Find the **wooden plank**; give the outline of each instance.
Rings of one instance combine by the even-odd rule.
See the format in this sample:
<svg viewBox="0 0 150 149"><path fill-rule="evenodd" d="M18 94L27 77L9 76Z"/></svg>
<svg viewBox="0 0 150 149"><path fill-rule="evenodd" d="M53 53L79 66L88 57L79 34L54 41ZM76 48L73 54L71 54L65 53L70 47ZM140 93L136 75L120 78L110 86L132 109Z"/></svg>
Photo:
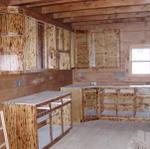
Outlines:
<svg viewBox="0 0 150 149"><path fill-rule="evenodd" d="M24 51L24 55L25 59L24 64L25 62L25 70L36 70L37 66L37 61L36 57L37 53L37 35L38 37L37 26L38 28L36 20L32 18L26 18L26 23L25 21L26 25L25 29L26 45Z"/></svg>
<svg viewBox="0 0 150 149"><path fill-rule="evenodd" d="M1 44L0 49L1 47L0 54L1 57L0 62L0 67L1 71L23 71L24 69L24 58L23 51L24 53L25 40L24 36L1 36L0 39L0 46ZM14 65L11 64L16 64Z"/></svg>
<svg viewBox="0 0 150 149"><path fill-rule="evenodd" d="M130 18L118 19L108 20L94 21L82 22L72 23L72 27L74 28L76 26L82 26L93 25L97 25L101 24L99 25L106 24L121 23L137 22L142 22L150 20L150 17L144 18L146 17L141 17L139 18Z"/></svg>
<svg viewBox="0 0 150 149"><path fill-rule="evenodd" d="M25 5L25 7L29 8L34 7L39 7L48 5L61 4L66 3L79 2L84 0L59 0L53 1L55 0L48 2L37 2L39 3Z"/></svg>
<svg viewBox="0 0 150 149"><path fill-rule="evenodd" d="M46 44L45 47L46 45L45 54L46 54L45 57L46 58L45 61L47 61L48 65L47 63L47 68L50 69L56 69L58 68L57 63L57 59L58 61L57 56L56 41L56 27L54 25L46 24L45 25L45 40Z"/></svg>
<svg viewBox="0 0 150 149"><path fill-rule="evenodd" d="M107 19L112 20L118 19L129 18L133 18L150 17L150 13L146 12L138 12L136 13L127 13L117 14L101 15L88 16L82 17L65 18L63 21L65 23L81 22L95 21L100 20L109 20Z"/></svg>
<svg viewBox="0 0 150 149"><path fill-rule="evenodd" d="M64 49L63 47L64 51L70 51L71 45L71 35L69 31L64 29L63 32L64 37L63 38L64 42L63 40L64 45Z"/></svg>
<svg viewBox="0 0 150 149"><path fill-rule="evenodd" d="M25 17L21 15L17 14L0 14L0 35L23 35L24 31L25 21Z"/></svg>
<svg viewBox="0 0 150 149"><path fill-rule="evenodd" d="M62 87L61 90L64 91L68 91L72 93L72 114L73 124L77 124L81 122L82 118L82 89L80 88L74 88Z"/></svg>
<svg viewBox="0 0 150 149"><path fill-rule="evenodd" d="M76 42L76 34L72 32L71 35L71 50L70 54L71 60L71 68L74 68L75 66L75 56Z"/></svg>
<svg viewBox="0 0 150 149"><path fill-rule="evenodd" d="M101 15L112 14L125 13L140 12L144 12L148 11L149 13L150 9L150 5L139 5L135 6L127 6L117 7L113 8L115 7L109 8L94 9L88 10L81 10L69 12L54 13L53 16L55 19L62 18L77 17L82 16L86 16Z"/></svg>
<svg viewBox="0 0 150 149"><path fill-rule="evenodd" d="M70 53L68 53L60 52L59 55L59 69L62 70L69 70L70 68Z"/></svg>
<svg viewBox="0 0 150 149"><path fill-rule="evenodd" d="M10 105L4 105L3 108L5 120L9 143L10 145L10 149L24 149L29 148L36 149L38 148L37 133L36 116L36 112L35 107L27 105L16 105L12 104ZM16 111L21 111L19 112ZM14 121L11 120L13 119Z"/></svg>
<svg viewBox="0 0 150 149"><path fill-rule="evenodd" d="M89 52L87 44L88 40L87 42L87 34L85 33L80 33L78 34L77 35L77 42L76 57L76 67L85 68L89 67Z"/></svg>
<svg viewBox="0 0 150 149"><path fill-rule="evenodd" d="M42 0L27 0L29 1L25 0L9 0L9 3L7 4L12 5L18 5L27 4L39 2L37 3L42 2L44 1ZM52 2L54 0L45 0L45 2L50 2L48 1Z"/></svg>
<svg viewBox="0 0 150 149"><path fill-rule="evenodd" d="M93 1L79 2L71 4L65 4L59 5L59 8L57 5L51 6L46 6L41 8L41 13L45 14L58 12L69 11L82 10L87 9L85 10L90 9L100 8L113 7L126 6L139 5L146 4L150 4L149 0L141 0L143 1L137 0L128 0L124 1L120 0L115 0L114 2L114 0L110 2L110 0L106 0L100 1L102 0L96 0L98 1Z"/></svg>
<svg viewBox="0 0 150 149"><path fill-rule="evenodd" d="M29 16L38 20L39 20L39 22L52 24L63 28L74 32L74 30L68 25L66 25L60 22L49 17L47 17L37 12L35 12L31 10L25 8L14 6L10 6L8 7L0 7L0 13L18 13L25 16Z"/></svg>

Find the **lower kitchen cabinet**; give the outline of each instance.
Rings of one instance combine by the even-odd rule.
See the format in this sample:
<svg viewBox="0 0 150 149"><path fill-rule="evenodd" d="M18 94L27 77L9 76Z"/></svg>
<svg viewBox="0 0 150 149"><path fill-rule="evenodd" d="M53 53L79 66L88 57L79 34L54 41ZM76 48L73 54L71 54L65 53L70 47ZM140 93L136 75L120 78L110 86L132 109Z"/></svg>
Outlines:
<svg viewBox="0 0 150 149"><path fill-rule="evenodd" d="M72 106L71 95L69 92L55 91L46 91L28 96L27 96L4 102L3 104L3 108L6 126L10 148L11 149L47 149L66 134L67 134L72 127Z"/></svg>

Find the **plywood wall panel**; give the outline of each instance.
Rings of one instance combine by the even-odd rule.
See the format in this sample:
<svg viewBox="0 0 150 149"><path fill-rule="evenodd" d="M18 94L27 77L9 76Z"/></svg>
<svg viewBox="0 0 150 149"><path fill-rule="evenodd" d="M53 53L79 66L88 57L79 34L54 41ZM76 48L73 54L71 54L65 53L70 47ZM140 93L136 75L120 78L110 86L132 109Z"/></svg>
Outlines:
<svg viewBox="0 0 150 149"><path fill-rule="evenodd" d="M77 47L76 42L76 34L72 32L71 33L71 49L70 53L71 63L71 68L74 68L75 66L75 57L76 45Z"/></svg>
<svg viewBox="0 0 150 149"><path fill-rule="evenodd" d="M0 34L3 35L9 34L13 35L22 34L20 35L24 34L25 18L24 16L17 14L0 14L0 21L1 19L0 24Z"/></svg>
<svg viewBox="0 0 150 149"><path fill-rule="evenodd" d="M85 33L80 33L78 34L77 35L77 42L76 57L76 67L82 68L86 68L89 67L89 52L88 48L87 44L88 46L87 39L87 34Z"/></svg>
<svg viewBox="0 0 150 149"><path fill-rule="evenodd" d="M71 35L70 31L64 29L63 33L64 35L63 40L64 38L64 43L63 41L64 45L64 51L70 51L71 45Z"/></svg>
<svg viewBox="0 0 150 149"><path fill-rule="evenodd" d="M31 18L26 18L25 21L25 31L26 45L24 50L25 64L25 70L35 70L37 67L36 61L37 59L36 60L37 52L37 23L35 19Z"/></svg>
<svg viewBox="0 0 150 149"><path fill-rule="evenodd" d="M45 38L46 44L45 42L46 46L45 44L46 47L45 48L47 55L44 56L48 58L46 58L47 60L47 68L52 69L56 69L58 68L57 61L57 56L56 41L56 27L52 25L46 24L45 25Z"/></svg>
<svg viewBox="0 0 150 149"><path fill-rule="evenodd" d="M59 69L62 70L69 70L70 68L70 53L66 53L60 52L62 53L58 53L60 54L59 59Z"/></svg>
<svg viewBox="0 0 150 149"><path fill-rule="evenodd" d="M96 54L95 52L96 58L96 67L101 67L105 68L114 67L119 67L120 64L118 63L120 62L119 59L119 53L120 55L119 50L120 50L119 47L119 30L103 30L99 31L98 30L95 34L94 32L95 38L94 36L95 41L96 42L92 44L95 44L95 48Z"/></svg>
<svg viewBox="0 0 150 149"><path fill-rule="evenodd" d="M57 38L56 36L57 40L57 50L58 50L62 51L64 48L64 40L63 36L64 38L64 33L62 28L58 28L57 26L57 34L56 32Z"/></svg>

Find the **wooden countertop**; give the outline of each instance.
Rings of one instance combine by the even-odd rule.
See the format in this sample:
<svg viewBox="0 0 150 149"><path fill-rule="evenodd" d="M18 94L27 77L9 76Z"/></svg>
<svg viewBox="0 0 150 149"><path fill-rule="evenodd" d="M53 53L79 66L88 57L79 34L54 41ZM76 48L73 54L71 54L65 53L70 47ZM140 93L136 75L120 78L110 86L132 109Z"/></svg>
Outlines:
<svg viewBox="0 0 150 149"><path fill-rule="evenodd" d="M69 88L67 89L71 88L74 89L72 88L76 89L91 88L137 88L137 93L140 94L144 95L142 94L146 95L144 94L149 95L150 95L150 85L103 85L99 84L95 85L85 84L72 84L67 86L61 87L64 88Z"/></svg>
<svg viewBox="0 0 150 149"><path fill-rule="evenodd" d="M4 104L21 104L30 105L34 105L36 106L49 101L53 101L58 98L60 97L60 98L65 96L70 95L70 92L64 91L45 91L41 92L38 93L34 94L33 94L29 96L25 96L11 100L9 100L1 103Z"/></svg>

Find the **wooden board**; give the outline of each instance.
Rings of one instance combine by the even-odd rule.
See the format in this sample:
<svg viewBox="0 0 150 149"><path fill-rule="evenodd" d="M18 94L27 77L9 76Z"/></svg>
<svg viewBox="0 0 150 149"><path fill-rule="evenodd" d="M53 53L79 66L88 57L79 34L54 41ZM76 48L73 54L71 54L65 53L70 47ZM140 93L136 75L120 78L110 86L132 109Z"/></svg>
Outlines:
<svg viewBox="0 0 150 149"><path fill-rule="evenodd" d="M64 43L63 36L64 38L63 29L61 28L57 28L56 37L57 35L56 39L57 37L57 50L61 50L60 51L64 50Z"/></svg>
<svg viewBox="0 0 150 149"><path fill-rule="evenodd" d="M70 53L66 53L60 52L59 55L59 69L62 70L69 70L70 68Z"/></svg>
<svg viewBox="0 0 150 149"><path fill-rule="evenodd" d="M64 43L63 41L64 45L64 49L63 47L64 51L70 51L71 47L71 35L70 31L64 29L63 33L64 35L63 40L64 38Z"/></svg>
<svg viewBox="0 0 150 149"><path fill-rule="evenodd" d="M56 39L56 27L54 25L46 24L45 25L45 63L47 63L47 68L50 69L56 69L58 68L57 63L58 59L57 58Z"/></svg>
<svg viewBox="0 0 150 149"><path fill-rule="evenodd" d="M5 120L9 143L10 145L10 149L27 149L27 148L31 149L36 149L38 148L37 137L37 133L36 119L36 111L33 106L25 106L27 105L21 106L15 105L11 104L13 105L4 105L3 108ZM19 111L21 112L16 112ZM13 118L13 122L12 120Z"/></svg>
<svg viewBox="0 0 150 149"><path fill-rule="evenodd" d="M105 68L114 67L119 67L119 30L105 30L101 31L98 31L94 33L94 40L95 42L93 43L95 47L95 55L96 67L101 67Z"/></svg>
<svg viewBox="0 0 150 149"><path fill-rule="evenodd" d="M37 67L37 58L36 60L37 54L37 35L38 37L37 32L37 23L35 19L31 18L26 18L25 21L25 31L26 45L24 51L25 63L24 61L25 65L25 70L35 70Z"/></svg>
<svg viewBox="0 0 150 149"><path fill-rule="evenodd" d="M85 33L81 33L77 34L77 42L76 57L76 67L82 68L86 68L89 67L89 52L87 44L88 43L87 40L87 34Z"/></svg>
<svg viewBox="0 0 150 149"><path fill-rule="evenodd" d="M76 34L72 32L71 33L71 49L70 53L71 63L71 68L74 68L75 66L75 57L76 43Z"/></svg>
<svg viewBox="0 0 150 149"><path fill-rule="evenodd" d="M3 71L23 71L24 69L24 64L23 66L24 59L23 55L25 43L25 38L22 36L11 36L13 37L7 36L0 36L0 58L1 56L0 61L0 70Z"/></svg>
<svg viewBox="0 0 150 149"><path fill-rule="evenodd" d="M25 18L24 16L17 14L0 14L0 35L22 35L24 34Z"/></svg>
<svg viewBox="0 0 150 149"><path fill-rule="evenodd" d="M75 88L61 87L61 90L64 91L68 91L72 93L72 114L73 124L77 124L81 122L82 118L82 89L80 88Z"/></svg>

